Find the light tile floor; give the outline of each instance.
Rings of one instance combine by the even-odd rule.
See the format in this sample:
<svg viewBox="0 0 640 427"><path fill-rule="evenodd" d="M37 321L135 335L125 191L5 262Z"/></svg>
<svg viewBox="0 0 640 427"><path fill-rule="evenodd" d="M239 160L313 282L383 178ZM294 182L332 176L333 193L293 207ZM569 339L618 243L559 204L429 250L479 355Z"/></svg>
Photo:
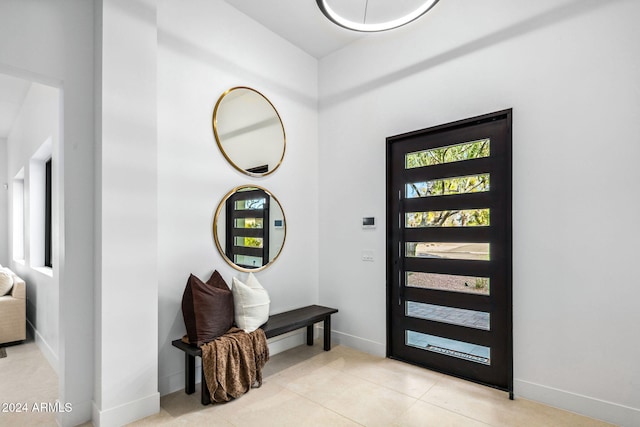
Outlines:
<svg viewBox="0 0 640 427"><path fill-rule="evenodd" d="M204 406L199 403L199 385L193 395L186 395L183 390L161 397L161 413L130 424L134 426L278 426L403 426L410 427L485 426L586 427L609 426L609 424L523 399L509 400L506 393L400 362L370 355L342 346L336 346L329 352L323 352L317 342L313 347L301 346L272 357L265 367L263 386L230 403Z"/></svg>
<svg viewBox="0 0 640 427"><path fill-rule="evenodd" d="M161 412L136 422L130 426L296 426L416 426L423 427L472 426L522 426L583 427L610 426L605 423L523 399L508 400L506 393L388 359L373 356L342 346L336 346L329 352L322 351L320 343L312 347L301 346L272 357L264 369L264 385L227 404L202 406L199 401L199 385L193 395L186 395L183 390L161 397ZM0 402L54 402L57 394L57 377L34 343L8 348L8 358L0 359ZM0 414L0 426L56 426L53 414Z"/></svg>
<svg viewBox="0 0 640 427"><path fill-rule="evenodd" d="M58 395L58 379L55 372L38 348L34 341L29 338L25 343L6 347L7 358L0 358L0 406L0 426L5 427L22 426L27 427L50 426L57 426L55 414L51 412L34 410L34 404L36 409L41 408L41 404L55 403Z"/></svg>

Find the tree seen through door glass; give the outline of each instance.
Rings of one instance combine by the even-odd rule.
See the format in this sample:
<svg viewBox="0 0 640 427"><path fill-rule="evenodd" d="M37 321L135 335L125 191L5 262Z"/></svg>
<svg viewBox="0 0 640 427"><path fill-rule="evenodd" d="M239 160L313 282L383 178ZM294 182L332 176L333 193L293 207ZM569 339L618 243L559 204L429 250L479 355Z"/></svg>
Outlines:
<svg viewBox="0 0 640 427"><path fill-rule="evenodd" d="M420 151L405 154L405 168L408 169L420 167L432 166L446 163L489 157L490 153L490 138L479 140Z"/></svg>
<svg viewBox="0 0 640 427"><path fill-rule="evenodd" d="M427 181L407 183L405 191L407 199L415 198L439 196L485 192L490 190L490 174L485 174L466 176L437 179Z"/></svg>
<svg viewBox="0 0 640 427"><path fill-rule="evenodd" d="M234 239L234 246L239 247L244 247L263 248L263 238L251 237L236 236Z"/></svg>
<svg viewBox="0 0 640 427"><path fill-rule="evenodd" d="M266 201L263 197L259 199L239 200L235 202L235 210L250 210L263 209Z"/></svg>
<svg viewBox="0 0 640 427"><path fill-rule="evenodd" d="M263 228L264 222L262 218L236 218L234 221L234 228L259 228L259 229Z"/></svg>
<svg viewBox="0 0 640 427"><path fill-rule="evenodd" d="M409 212L405 214L405 227L410 228L437 227L465 227L490 226L490 209L468 209L466 210L427 211L425 212Z"/></svg>

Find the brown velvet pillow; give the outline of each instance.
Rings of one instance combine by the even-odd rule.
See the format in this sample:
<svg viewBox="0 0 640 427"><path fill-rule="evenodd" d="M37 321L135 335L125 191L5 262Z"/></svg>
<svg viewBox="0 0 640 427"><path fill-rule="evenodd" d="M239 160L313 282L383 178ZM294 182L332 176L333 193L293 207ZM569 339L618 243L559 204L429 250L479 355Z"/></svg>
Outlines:
<svg viewBox="0 0 640 427"><path fill-rule="evenodd" d="M199 278L191 274L186 285L182 300L183 317L187 331L187 335L190 343L199 346L216 338L227 332L233 324L234 318L234 306L232 293L218 272L214 271L207 283L202 282Z"/></svg>

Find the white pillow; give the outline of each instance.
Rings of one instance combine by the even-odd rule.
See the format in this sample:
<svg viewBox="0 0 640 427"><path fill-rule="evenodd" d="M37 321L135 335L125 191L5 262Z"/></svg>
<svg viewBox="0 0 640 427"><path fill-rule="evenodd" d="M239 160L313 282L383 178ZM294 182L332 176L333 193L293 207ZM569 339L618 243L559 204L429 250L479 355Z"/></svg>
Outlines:
<svg viewBox="0 0 640 427"><path fill-rule="evenodd" d="M255 330L268 321L269 313L269 309L270 301L268 293L260 284L252 273L249 273L246 285L234 277L232 281L232 290L234 302L234 314L236 325L247 333Z"/></svg>
<svg viewBox="0 0 640 427"><path fill-rule="evenodd" d="M7 294L11 289L13 285L13 278L11 273L2 268L0 268L0 296L3 296Z"/></svg>

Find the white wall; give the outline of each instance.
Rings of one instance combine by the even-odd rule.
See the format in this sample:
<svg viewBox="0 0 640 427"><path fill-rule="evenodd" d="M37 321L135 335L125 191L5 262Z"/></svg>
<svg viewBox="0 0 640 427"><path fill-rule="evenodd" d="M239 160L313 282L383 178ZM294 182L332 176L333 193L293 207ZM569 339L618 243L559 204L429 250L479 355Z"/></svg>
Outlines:
<svg viewBox="0 0 640 427"><path fill-rule="evenodd" d="M59 292L58 269L43 268L44 228L44 199L43 184L44 180L43 161L52 156L52 165L56 166L52 177L55 184L53 188L53 205L58 205L57 189L60 179L58 164L60 148L60 107L61 95L59 89L36 83L32 83L26 95L18 115L15 120L7 139L7 171L9 184L21 170L24 177L24 260L17 261L11 245L9 266L27 282L27 321L37 344L56 372L58 371L59 340ZM59 235L58 223L52 218L52 235ZM13 240L13 221L10 217L8 237ZM57 266L57 250L53 250L53 265ZM11 200L7 212L12 212L13 196ZM10 184L10 195L14 190Z"/></svg>
<svg viewBox="0 0 640 427"><path fill-rule="evenodd" d="M159 370L160 392L164 394L184 387L184 354L171 346L171 341L186 333L181 311L181 298L188 277L191 272L205 280L216 268L230 286L233 276L247 277L228 266L216 250L212 234L213 217L219 202L227 192L238 185L253 184L267 188L281 202L287 221L287 237L281 255L271 267L255 275L271 296L271 314L318 302L318 192L317 61L219 0L192 0L185 2L162 2L158 9L159 41L158 76L158 164ZM225 161L214 140L211 119L216 100L229 88L240 85L252 87L265 95L275 106L282 118L287 135L287 147L283 163L277 171L263 178L253 178L240 173ZM281 342L270 345L272 352L277 352ZM300 335L294 339L301 344L304 338Z"/></svg>
<svg viewBox="0 0 640 427"><path fill-rule="evenodd" d="M97 190L97 241L99 257L96 270L96 372L93 423L99 426L119 426L159 412L158 373L158 327L157 200L157 110L156 73L157 51L156 1L104 0L98 3L100 24L98 40L101 69L97 82L100 92L98 144L96 162L100 165Z"/></svg>
<svg viewBox="0 0 640 427"><path fill-rule="evenodd" d="M426 17L398 31L371 35L320 61L320 303L340 308L333 325L338 341L383 355L385 348L385 137L507 108L513 108L514 344L516 394L627 426L640 424L640 372L637 368L638 344L634 337L640 314L636 306L635 237L640 235L640 227L633 217L638 203L632 185L640 180L638 135L640 131L638 95L640 2L551 1L529 2L463 0L439 3ZM375 231L362 231L360 217L376 216L379 226ZM360 262L361 250L375 250L375 262Z"/></svg>
<svg viewBox="0 0 640 427"><path fill-rule="evenodd" d="M62 107L63 121L60 149L60 174L59 197L62 202L58 210L58 227L59 233L58 262L60 310L59 325L59 401L73 404L73 412L57 414L61 425L75 425L90 419L91 413L93 357L93 153L93 2L84 0L61 0L53 2L33 0L5 0L0 3L0 72L60 87L63 93Z"/></svg>

